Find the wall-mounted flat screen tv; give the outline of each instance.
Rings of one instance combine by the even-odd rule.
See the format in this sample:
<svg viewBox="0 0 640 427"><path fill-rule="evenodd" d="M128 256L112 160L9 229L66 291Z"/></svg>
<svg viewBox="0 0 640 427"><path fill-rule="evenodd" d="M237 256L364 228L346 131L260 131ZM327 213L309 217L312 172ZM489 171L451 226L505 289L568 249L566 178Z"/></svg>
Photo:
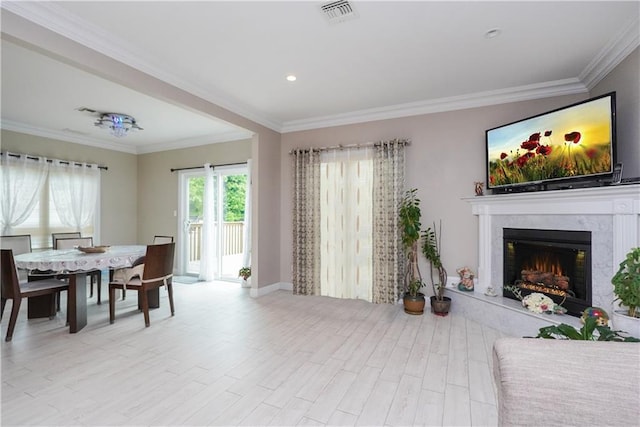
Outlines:
<svg viewBox="0 0 640 427"><path fill-rule="evenodd" d="M487 178L487 188L497 192L506 191L517 191L537 185L542 189L547 188L546 184L557 182L584 181L596 182L612 175L615 161L616 135L615 92L604 95L512 123L486 130Z"/></svg>

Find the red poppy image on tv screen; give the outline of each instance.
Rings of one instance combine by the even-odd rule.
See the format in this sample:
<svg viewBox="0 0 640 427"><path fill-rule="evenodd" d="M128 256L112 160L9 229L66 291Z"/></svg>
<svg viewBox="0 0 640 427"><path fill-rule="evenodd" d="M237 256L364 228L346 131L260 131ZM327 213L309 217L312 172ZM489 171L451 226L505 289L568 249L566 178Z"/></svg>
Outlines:
<svg viewBox="0 0 640 427"><path fill-rule="evenodd" d="M488 188L497 188L576 178L584 178L612 173L615 138L615 92L596 98L486 131Z"/></svg>

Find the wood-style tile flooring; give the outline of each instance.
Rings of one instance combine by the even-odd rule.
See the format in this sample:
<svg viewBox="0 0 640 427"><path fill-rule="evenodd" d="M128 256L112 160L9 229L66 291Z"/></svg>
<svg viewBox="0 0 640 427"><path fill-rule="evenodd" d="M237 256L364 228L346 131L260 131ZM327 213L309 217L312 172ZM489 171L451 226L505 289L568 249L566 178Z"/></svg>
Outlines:
<svg viewBox="0 0 640 427"><path fill-rule="evenodd" d="M88 326L76 334L70 334L64 324L65 309L54 319L27 320L25 299L12 342L2 342L2 425L110 426L161 425L386 426L432 425L487 426L497 425L495 389L491 373L491 347L501 333L452 314L446 317L406 315L400 305L378 305L356 300L338 300L325 297L295 296L283 290L256 299L237 284L215 282L187 285L175 284L176 316L170 318L166 291L161 290L161 308L152 311L150 328L145 328L142 313L138 312L135 292L117 303L115 324L108 323L108 304L105 290L102 305L96 305L95 297L88 301ZM9 301L2 322L2 341L5 335L11 305Z"/></svg>

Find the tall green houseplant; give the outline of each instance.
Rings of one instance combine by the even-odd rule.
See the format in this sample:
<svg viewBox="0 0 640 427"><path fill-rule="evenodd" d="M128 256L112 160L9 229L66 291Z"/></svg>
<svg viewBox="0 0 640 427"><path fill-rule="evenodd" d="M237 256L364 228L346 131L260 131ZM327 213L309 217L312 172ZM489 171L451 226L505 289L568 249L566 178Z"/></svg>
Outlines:
<svg viewBox="0 0 640 427"><path fill-rule="evenodd" d="M406 264L405 276L403 285L404 289L404 297L405 311L410 314L422 314L424 307L424 295L419 292L423 284L421 275L418 264L418 256L419 252L418 243L421 233L421 218L420 201L417 197L417 189L414 188L406 191L401 202L399 210L399 220Z"/></svg>
<svg viewBox="0 0 640 427"><path fill-rule="evenodd" d="M440 221L438 232L436 232L436 226L434 222L433 228L429 227L422 234L422 252L425 257L430 263L430 279L434 294L434 295L438 301L443 301L444 297L444 290L446 286L447 278L447 273L442 263L440 253L441 244L438 235L442 236L442 225ZM434 276L434 270L437 271L438 277L437 284Z"/></svg>
<svg viewBox="0 0 640 427"><path fill-rule="evenodd" d="M614 287L614 293L616 297L616 301L620 301L621 305L627 307L629 317L640 317L640 310L637 309L640 307L640 248L633 248L626 256L626 258L620 263L618 272L613 276L611 281Z"/></svg>

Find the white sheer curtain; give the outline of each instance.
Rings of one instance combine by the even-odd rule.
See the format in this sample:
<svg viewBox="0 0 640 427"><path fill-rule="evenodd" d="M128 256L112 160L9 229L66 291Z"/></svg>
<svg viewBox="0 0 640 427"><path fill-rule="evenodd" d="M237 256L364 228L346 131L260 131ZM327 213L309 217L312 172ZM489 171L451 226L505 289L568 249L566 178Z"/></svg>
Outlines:
<svg viewBox="0 0 640 427"><path fill-rule="evenodd" d="M216 273L217 258L216 249L215 199L214 186L214 172L209 162L204 165L205 171L205 179L203 199L203 215L202 238L202 242L200 266L199 279L206 281L214 280Z"/></svg>
<svg viewBox="0 0 640 427"><path fill-rule="evenodd" d="M243 254L242 267L251 267L251 193L251 160L247 160L247 175L245 195L244 224L243 222Z"/></svg>
<svg viewBox="0 0 640 427"><path fill-rule="evenodd" d="M79 231L92 223L96 210L100 185L100 172L97 165L54 160L51 166L49 175L51 196L60 221L65 225Z"/></svg>
<svg viewBox="0 0 640 427"><path fill-rule="evenodd" d="M38 202L42 186L46 178L49 165L46 158L41 157L36 160L28 159L26 155L20 155L6 152L0 156L0 182L2 187L0 194L0 203L2 235L8 235L12 233L12 228L19 225L25 221L33 211Z"/></svg>
<svg viewBox="0 0 640 427"><path fill-rule="evenodd" d="M340 298L363 299L372 302L373 264L372 234L373 226L373 165L374 151L372 146L367 148L332 150L321 153L320 202L320 240L321 244L320 283L321 295Z"/></svg>

